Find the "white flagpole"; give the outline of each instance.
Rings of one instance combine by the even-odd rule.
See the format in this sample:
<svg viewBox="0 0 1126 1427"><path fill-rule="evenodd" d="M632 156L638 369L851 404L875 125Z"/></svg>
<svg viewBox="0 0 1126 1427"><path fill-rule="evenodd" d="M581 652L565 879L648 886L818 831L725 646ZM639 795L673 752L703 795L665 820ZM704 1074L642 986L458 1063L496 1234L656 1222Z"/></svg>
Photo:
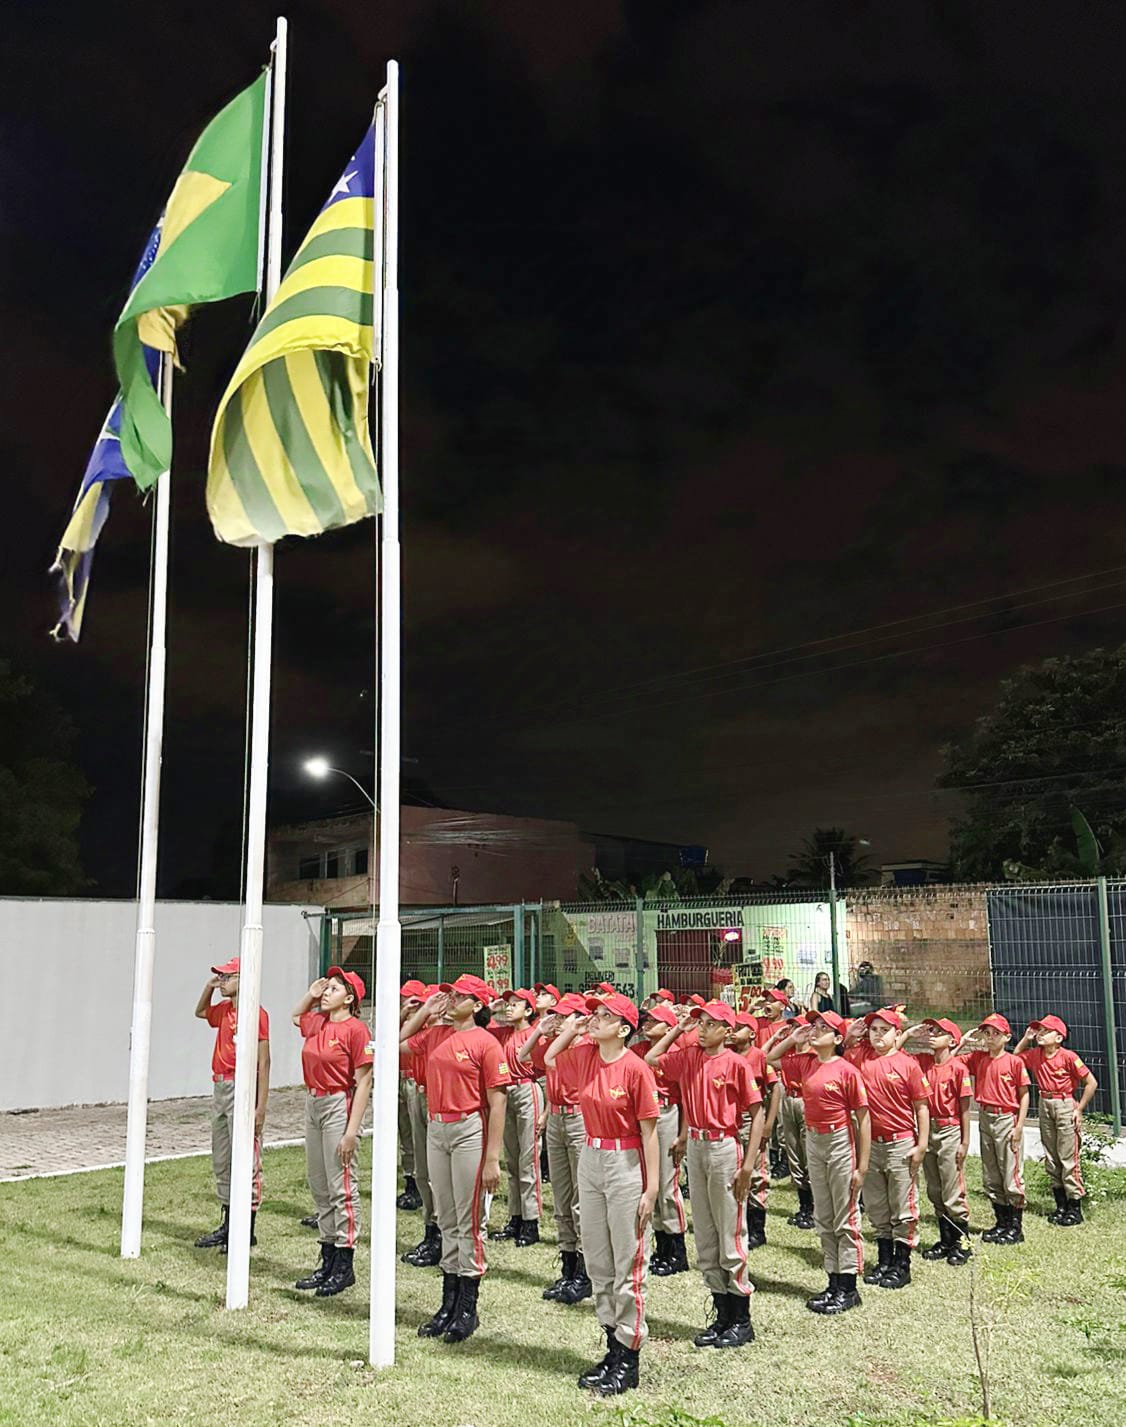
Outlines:
<svg viewBox="0 0 1126 1427"><path fill-rule="evenodd" d="M380 788L379 893L374 1010L372 1228L369 1361L374 1367L394 1365L396 1273L394 1200L396 1183L396 1141L401 928L399 917L400 789L400 560L398 484L398 129L399 125L398 64L388 63L383 126L385 144L381 396L381 440L383 511L382 559Z"/></svg>
<svg viewBox="0 0 1126 1427"><path fill-rule="evenodd" d="M258 1035L263 941L263 917L272 643L273 587L273 546L265 543L257 548L255 592L250 785L246 851L246 891L241 941L227 1267L227 1309L245 1308L248 1302L251 1198L252 1193ZM271 301L281 281L282 180L287 44L287 20L278 16L271 78L268 234L266 264L265 301Z"/></svg>
<svg viewBox="0 0 1126 1427"><path fill-rule="evenodd" d="M152 603L147 700L147 721L142 793L141 848L131 1032L126 1148L120 1253L122 1258L139 1258L141 1251L152 1005L152 988L155 953L155 912L163 726L165 703L166 633L171 472L165 471L156 483ZM173 362L166 354L160 360L161 400L170 419L172 408Z"/></svg>

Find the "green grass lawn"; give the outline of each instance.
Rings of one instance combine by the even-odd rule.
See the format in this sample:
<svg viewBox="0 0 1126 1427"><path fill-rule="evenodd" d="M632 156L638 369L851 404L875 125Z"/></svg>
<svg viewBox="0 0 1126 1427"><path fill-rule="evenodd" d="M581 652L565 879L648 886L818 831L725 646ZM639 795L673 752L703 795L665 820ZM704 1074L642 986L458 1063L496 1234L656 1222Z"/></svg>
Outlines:
<svg viewBox="0 0 1126 1427"><path fill-rule="evenodd" d="M315 1237L296 1222L308 1208L301 1151L279 1150L266 1154L267 1202L260 1217L248 1312L224 1312L225 1260L191 1243L216 1217L205 1158L149 1166L144 1257L128 1264L116 1257L122 1176L118 1170L0 1187L0 1424L129 1427L153 1423L230 1424L401 1424L405 1427L518 1427L576 1423L672 1427L705 1420L735 1427L847 1427L975 1421L981 1407L969 1325L970 1272L916 1261L914 1284L902 1292L866 1289L863 1308L834 1321L808 1314L802 1301L823 1284L815 1236L784 1225L795 1201L787 1182L772 1192L768 1247L753 1253L755 1344L735 1353L693 1349L689 1338L703 1324L706 1296L697 1274L650 1281L650 1341L642 1356L642 1389L607 1405L578 1390L573 1379L600 1351L591 1303L567 1309L540 1301L555 1259L552 1245L525 1250L494 1244L481 1297L482 1328L460 1347L423 1342L414 1332L440 1297L438 1272L400 1267L397 1367L377 1376L367 1366L367 1256L358 1254L359 1285L335 1300L295 1293L291 1282L315 1262ZM975 1255L976 1292L987 1338L995 1418L1018 1427L1120 1427L1126 1415L1126 1172L1096 1171L1090 1221L1082 1230L1055 1230L1040 1218L1050 1206L1043 1173L1030 1164L1031 1203L1024 1247L1006 1250L983 1245ZM419 1215L398 1215L402 1248L418 1238ZM983 1226L986 1207L975 1182L974 1217Z"/></svg>

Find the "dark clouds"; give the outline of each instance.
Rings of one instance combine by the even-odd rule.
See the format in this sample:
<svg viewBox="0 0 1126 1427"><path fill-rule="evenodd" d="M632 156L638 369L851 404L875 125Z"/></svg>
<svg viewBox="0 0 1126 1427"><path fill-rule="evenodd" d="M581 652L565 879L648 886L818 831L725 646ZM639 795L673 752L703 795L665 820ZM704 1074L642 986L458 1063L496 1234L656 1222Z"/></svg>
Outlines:
<svg viewBox="0 0 1126 1427"><path fill-rule="evenodd" d="M815 821L871 834L878 858L942 854L951 797L932 791L939 744L984 709L999 678L1020 662L1123 637L1118 586L1061 602L1061 588L1012 599L1005 618L969 610L812 647L790 647L1117 565L1125 399L1122 25L1107 8L1018 7L647 4L369 6L340 1L294 7L286 251L291 250L364 124L387 55L404 62L402 273L406 747L420 776L452 804L570 817L605 830L709 844L730 870L769 874ZM240 4L27 12L14 20L4 121L6 383L0 434L11 493L5 532L6 649L66 697L81 725L85 771L99 789L89 817L88 862L106 888L126 891L133 863L147 515L119 498L97 562L87 642L55 651L40 641L51 616L42 575L109 395L108 333L138 246L199 125L259 64L272 24L265 7ZM245 304L196 319L179 388L163 889L209 869L215 835L240 806L247 558L211 542L200 500L208 418L247 332ZM332 806L300 787L297 755L324 746L362 775L370 737L372 545L366 527L279 552L273 795L286 814Z"/></svg>

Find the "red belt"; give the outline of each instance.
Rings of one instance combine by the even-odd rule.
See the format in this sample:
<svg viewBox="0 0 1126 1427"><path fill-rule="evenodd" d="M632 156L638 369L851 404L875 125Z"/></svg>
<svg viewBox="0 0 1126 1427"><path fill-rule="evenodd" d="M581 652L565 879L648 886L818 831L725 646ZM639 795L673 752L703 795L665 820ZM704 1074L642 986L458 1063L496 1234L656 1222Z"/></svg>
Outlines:
<svg viewBox="0 0 1126 1427"><path fill-rule="evenodd" d="M1063 1103L1074 1102L1074 1096L1071 1095L1059 1096L1040 1094L1041 1100L1049 1100Z"/></svg>
<svg viewBox="0 0 1126 1427"><path fill-rule="evenodd" d="M469 1112L461 1113L432 1113L428 1115L428 1119L433 1122L444 1123L458 1123L480 1114L480 1110L476 1109Z"/></svg>
<svg viewBox="0 0 1126 1427"><path fill-rule="evenodd" d="M229 1074L217 1074L213 1075L213 1083L227 1083L235 1081L235 1076L234 1072Z"/></svg>
<svg viewBox="0 0 1126 1427"><path fill-rule="evenodd" d="M579 1105L549 1104L549 1113L564 1116L573 1116L580 1113Z"/></svg>
<svg viewBox="0 0 1126 1427"><path fill-rule="evenodd" d="M811 1121L807 1117L806 1124L806 1128L818 1134L830 1134L842 1128L845 1128L848 1122L843 1119L835 1122L824 1124L817 1124Z"/></svg>
<svg viewBox="0 0 1126 1427"><path fill-rule="evenodd" d="M351 1094L351 1087L347 1090L340 1089L326 1090L306 1087L308 1095L318 1098L322 1098L335 1095L346 1095Z"/></svg>
<svg viewBox="0 0 1126 1427"><path fill-rule="evenodd" d="M933 1118L930 1123L934 1127L954 1127L960 1125L960 1118Z"/></svg>
<svg viewBox="0 0 1126 1427"><path fill-rule="evenodd" d="M690 1126L688 1131L690 1138L698 1140L717 1141L736 1137L738 1131L730 1130L710 1130Z"/></svg>
<svg viewBox="0 0 1126 1427"><path fill-rule="evenodd" d="M659 1108L663 1110L669 1108L673 1102L669 1099L659 1099Z"/></svg>
<svg viewBox="0 0 1126 1427"><path fill-rule="evenodd" d="M872 1143L888 1144L915 1140L915 1131L907 1131L884 1136L876 1135L872 1136Z"/></svg>
<svg viewBox="0 0 1126 1427"><path fill-rule="evenodd" d="M613 1139L594 1137L586 1135L586 1144L589 1148L604 1150L626 1150L641 1149L641 1136L628 1136L623 1138Z"/></svg>
<svg viewBox="0 0 1126 1427"><path fill-rule="evenodd" d="M979 1102L979 1108L993 1114L1002 1115L1008 1114L1012 1115L1016 1115L1016 1108L1007 1108L981 1102Z"/></svg>

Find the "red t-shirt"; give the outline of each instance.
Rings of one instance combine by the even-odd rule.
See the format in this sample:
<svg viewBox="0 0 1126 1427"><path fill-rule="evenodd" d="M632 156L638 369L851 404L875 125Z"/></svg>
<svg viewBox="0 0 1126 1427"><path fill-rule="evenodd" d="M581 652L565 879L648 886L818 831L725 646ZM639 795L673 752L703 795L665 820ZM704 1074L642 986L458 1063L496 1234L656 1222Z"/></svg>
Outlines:
<svg viewBox="0 0 1126 1427"><path fill-rule="evenodd" d="M867 1105L868 1101L863 1077L856 1067L838 1056L822 1062L815 1055L811 1066L806 1070L802 1084L806 1123L808 1127L821 1132L851 1124L849 1116L852 1111Z"/></svg>
<svg viewBox="0 0 1126 1427"><path fill-rule="evenodd" d="M851 1064L858 1068L874 1057L876 1053L873 1047L869 1041L863 1040L852 1045L842 1052L843 1058Z"/></svg>
<svg viewBox="0 0 1126 1427"><path fill-rule="evenodd" d="M774 1068L768 1065L763 1050L752 1044L742 1055L750 1067L752 1075L759 1090L761 1099L767 1101L773 1085L777 1083L779 1077Z"/></svg>
<svg viewBox="0 0 1126 1427"><path fill-rule="evenodd" d="M774 1021L769 1021L764 1018L757 1018L755 1034L755 1045L760 1049L781 1029L788 1024L783 1017Z"/></svg>
<svg viewBox="0 0 1126 1427"><path fill-rule="evenodd" d="M699 1045L699 1033L697 1027L690 1025L688 1029L680 1036L677 1042L677 1046L684 1049L693 1047Z"/></svg>
<svg viewBox="0 0 1126 1427"><path fill-rule="evenodd" d="M530 1025L518 1028L509 1025L497 1028L494 1034L503 1052L513 1084L528 1083L535 1081L541 1073L533 1063L520 1061L518 1057L519 1050L531 1036L534 1027Z"/></svg>
<svg viewBox="0 0 1126 1427"><path fill-rule="evenodd" d="M1045 1098L1071 1099L1079 1085L1087 1078L1090 1072L1077 1053L1061 1046L1050 1057L1037 1045L1020 1052L1020 1057L1035 1078L1041 1096Z"/></svg>
<svg viewBox="0 0 1126 1427"><path fill-rule="evenodd" d="M931 1114L935 1123L942 1121L960 1121L963 1099L972 1098L972 1085L965 1059L952 1056L940 1065L936 1064L933 1054L923 1053L915 1057L929 1085L928 1101Z"/></svg>
<svg viewBox="0 0 1126 1427"><path fill-rule="evenodd" d="M585 1044L571 1044L562 1053L556 1063L570 1062L567 1068L581 1086L579 1101L587 1136L603 1139L620 1139L638 1136L640 1121L658 1119L660 1109L659 1096L653 1071L641 1058L627 1053L610 1063L604 1062L596 1043L589 1041Z"/></svg>
<svg viewBox="0 0 1126 1427"><path fill-rule="evenodd" d="M372 1033L362 1020L354 1016L334 1022L324 1013L310 1010L300 1017L299 1029L305 1040L301 1055L304 1079L307 1089L328 1093L349 1092L354 1089L356 1068L373 1064Z"/></svg>
<svg viewBox="0 0 1126 1427"><path fill-rule="evenodd" d="M804 1077L810 1067L817 1062L816 1054L808 1050L797 1051L791 1050L782 1056L778 1066L786 1095L801 1097Z"/></svg>
<svg viewBox="0 0 1126 1427"><path fill-rule="evenodd" d="M974 1094L978 1104L1015 1114L1019 1111L1021 1091L1030 1083L1024 1060L1010 1052L1003 1052L995 1058L983 1050L970 1053L965 1057L974 1084Z"/></svg>
<svg viewBox="0 0 1126 1427"><path fill-rule="evenodd" d="M207 1023L217 1030L212 1059L212 1075L223 1080L233 1076L235 1071L237 1030L237 1007L227 998L209 1006L206 1015ZM269 1040L268 1015L260 1006L258 1038L259 1042Z"/></svg>
<svg viewBox="0 0 1126 1427"><path fill-rule="evenodd" d="M574 1061L565 1054L549 1068L545 1065L546 1054L553 1041L539 1038L531 1050L532 1062L538 1072L546 1076L546 1096L549 1108L553 1106L578 1107L583 1083L576 1077ZM589 1044L589 1037L581 1036L572 1041L571 1046Z"/></svg>
<svg viewBox="0 0 1126 1427"><path fill-rule="evenodd" d="M408 1041L412 1051L425 1057L429 1114L467 1114L487 1108L488 1089L510 1086L512 1079L505 1052L495 1036L475 1025L460 1032L451 1025L437 1025L419 1032Z"/></svg>
<svg viewBox="0 0 1126 1427"><path fill-rule="evenodd" d="M685 1049L677 1047L661 1056L658 1065L668 1081L679 1085L681 1101L689 1127L734 1135L738 1131L745 1111L763 1099L747 1058L725 1048L711 1057L699 1045Z"/></svg>
<svg viewBox="0 0 1126 1427"><path fill-rule="evenodd" d="M929 1102L929 1086L917 1060L901 1051L894 1051L885 1055L872 1055L859 1066L868 1098L873 1138L882 1138L914 1136L916 1132L914 1105L916 1101Z"/></svg>
<svg viewBox="0 0 1126 1427"><path fill-rule="evenodd" d="M677 1086L669 1081L660 1067L649 1067L653 1071L662 1106L667 1104L679 1102ZM643 1039L628 1048L643 1060L653 1047L653 1043Z"/></svg>

